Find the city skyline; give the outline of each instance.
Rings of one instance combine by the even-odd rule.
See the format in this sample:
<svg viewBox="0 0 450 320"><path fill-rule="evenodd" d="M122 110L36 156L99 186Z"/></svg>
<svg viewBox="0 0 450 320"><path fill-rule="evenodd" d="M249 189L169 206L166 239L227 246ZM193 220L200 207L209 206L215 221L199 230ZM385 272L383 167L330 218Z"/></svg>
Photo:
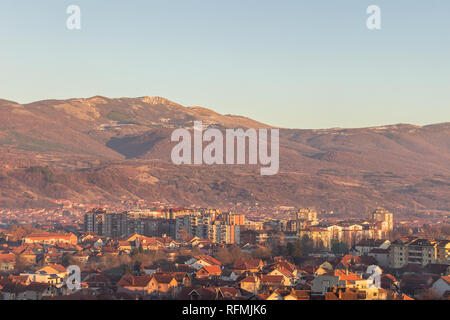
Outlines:
<svg viewBox="0 0 450 320"><path fill-rule="evenodd" d="M42 301L42 305L56 300L107 301L110 312L116 306L131 315L161 312L165 318L279 318L286 314L307 314L301 308L308 305L322 318L326 309L334 316L356 311L347 301L390 301L423 300L450 301L450 26L448 1L330 0L231 0L227 1L177 0L167 1L5 0L0 3L0 267L0 301ZM345 301L343 308L316 308L330 300ZM45 313L64 315L53 308ZM83 318L87 309L77 308ZM95 308L105 317L104 307ZM278 301L303 301L295 304ZM127 300L131 308L122 307Z"/></svg>

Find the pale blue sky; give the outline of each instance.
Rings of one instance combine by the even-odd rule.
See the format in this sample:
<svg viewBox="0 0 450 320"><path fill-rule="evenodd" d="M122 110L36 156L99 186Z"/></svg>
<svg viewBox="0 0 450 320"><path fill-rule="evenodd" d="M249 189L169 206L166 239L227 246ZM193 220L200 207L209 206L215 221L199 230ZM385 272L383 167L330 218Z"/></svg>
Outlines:
<svg viewBox="0 0 450 320"><path fill-rule="evenodd" d="M282 127L308 128L357 127L401 123L426 124L450 121L450 1L446 0L211 0L108 1L104 0L1 0L0 8L0 97L22 103L51 98L87 97L97 95L115 97L162 96L187 106L200 105L225 114L237 114ZM372 4L380 5L382 12L382 31L371 31L366 28L366 8ZM66 7L74 3L81 7L82 29L77 32L66 29Z"/></svg>

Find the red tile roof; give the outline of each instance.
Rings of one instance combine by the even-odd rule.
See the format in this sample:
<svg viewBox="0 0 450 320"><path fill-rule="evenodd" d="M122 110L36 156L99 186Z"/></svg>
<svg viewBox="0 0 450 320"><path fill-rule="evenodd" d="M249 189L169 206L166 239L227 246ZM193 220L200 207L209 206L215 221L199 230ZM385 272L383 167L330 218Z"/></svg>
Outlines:
<svg viewBox="0 0 450 320"><path fill-rule="evenodd" d="M283 276L279 275L262 275L261 277L261 281L264 283L283 283Z"/></svg>
<svg viewBox="0 0 450 320"><path fill-rule="evenodd" d="M441 276L441 280L442 278L446 283L450 285L450 276Z"/></svg>
<svg viewBox="0 0 450 320"><path fill-rule="evenodd" d="M349 271L348 275L345 271L341 270L336 270L334 273L334 275L339 277L341 279L339 280L350 281L356 281L361 280L363 279L359 276L353 273L350 273Z"/></svg>
<svg viewBox="0 0 450 320"><path fill-rule="evenodd" d="M202 270L206 271L207 274L214 275L220 275L222 272L221 268L219 266L215 265L210 265L212 266L204 266L201 270L200 268L199 272Z"/></svg>
<svg viewBox="0 0 450 320"><path fill-rule="evenodd" d="M200 255L193 257L198 260L202 260L208 263L208 264L222 266L222 263L218 260L210 256L206 255Z"/></svg>
<svg viewBox="0 0 450 320"><path fill-rule="evenodd" d="M261 264L261 260L257 259L250 258L248 259L241 258L237 260L236 260L233 265L233 268L239 270L257 269L259 268Z"/></svg>
<svg viewBox="0 0 450 320"><path fill-rule="evenodd" d="M0 254L0 262L7 263L11 263L15 262L16 258L15 260L15 255L11 253L7 253L9 254Z"/></svg>
<svg viewBox="0 0 450 320"><path fill-rule="evenodd" d="M240 281L241 282L256 283L257 281L257 277L253 276L249 276L245 278Z"/></svg>
<svg viewBox="0 0 450 320"><path fill-rule="evenodd" d="M169 283L173 281L175 277L169 274L161 273L155 273L153 276L154 279L159 283L169 284Z"/></svg>
<svg viewBox="0 0 450 320"><path fill-rule="evenodd" d="M148 285L151 280L153 276L151 275L136 276L128 275L124 275L120 280L117 285L122 287L126 286L137 287L144 287Z"/></svg>

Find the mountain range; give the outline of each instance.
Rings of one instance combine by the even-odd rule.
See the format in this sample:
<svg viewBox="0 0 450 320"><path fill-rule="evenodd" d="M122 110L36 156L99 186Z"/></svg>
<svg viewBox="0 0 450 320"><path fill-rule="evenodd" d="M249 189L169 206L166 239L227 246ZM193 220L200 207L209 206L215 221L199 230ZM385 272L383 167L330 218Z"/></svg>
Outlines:
<svg viewBox="0 0 450 320"><path fill-rule="evenodd" d="M186 107L161 97L120 98L114 99L98 96L85 99L47 100L24 104L0 99L0 208L51 207L56 199L67 199L84 203L118 203L126 199L158 201L179 205L194 205L217 207L261 206L267 208L283 206L310 207L360 217L378 205L405 214L431 212L450 213L450 123L421 126L402 124L365 128L347 129L339 128L315 130L291 129L280 128L280 172L273 176L260 176L259 166L249 165L215 166L175 165L170 162L170 152L175 143L170 142L170 135L176 127L192 128L194 120L201 120L205 126L220 128L271 128L273 127L242 116L222 115L203 107Z"/></svg>

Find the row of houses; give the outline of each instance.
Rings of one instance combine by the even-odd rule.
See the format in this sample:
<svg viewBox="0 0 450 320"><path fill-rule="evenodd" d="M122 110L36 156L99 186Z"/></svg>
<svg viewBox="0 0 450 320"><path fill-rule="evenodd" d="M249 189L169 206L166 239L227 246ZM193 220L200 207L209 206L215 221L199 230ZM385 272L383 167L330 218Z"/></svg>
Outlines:
<svg viewBox="0 0 450 320"><path fill-rule="evenodd" d="M365 240L356 244L347 255L342 256L333 254L308 256L294 262L290 257L274 257L269 254L260 255L262 251L269 252L265 246L248 244L239 247L215 243L209 239L194 237L180 241L165 237L148 237L138 234L122 238L103 237L90 233L81 233L74 244L70 236L51 235L47 237L34 235L32 243L28 234L21 243L5 243L0 248L1 286L0 291L2 299L56 299L71 296L108 299L183 299L201 300L206 298L260 300L270 299L281 300L312 300L347 299L374 300L419 298L429 292L444 300L449 295L448 280L450 273L450 264L439 263L438 257L446 257L448 245L446 241L415 239L400 239L412 260L397 268L391 266L392 248L397 242L392 243L386 240ZM122 258L153 252L160 252L160 258L148 264L125 259L126 263L113 268L108 263L111 256ZM68 290L66 285L67 271L62 265L74 264L81 266L81 288L74 292ZM229 248L240 254L226 259L219 252ZM380 278L379 284L369 271L370 266L378 266ZM419 263L413 253L422 247L424 259ZM435 248L436 260L429 260L429 247ZM18 267L25 267L25 271L18 271Z"/></svg>

